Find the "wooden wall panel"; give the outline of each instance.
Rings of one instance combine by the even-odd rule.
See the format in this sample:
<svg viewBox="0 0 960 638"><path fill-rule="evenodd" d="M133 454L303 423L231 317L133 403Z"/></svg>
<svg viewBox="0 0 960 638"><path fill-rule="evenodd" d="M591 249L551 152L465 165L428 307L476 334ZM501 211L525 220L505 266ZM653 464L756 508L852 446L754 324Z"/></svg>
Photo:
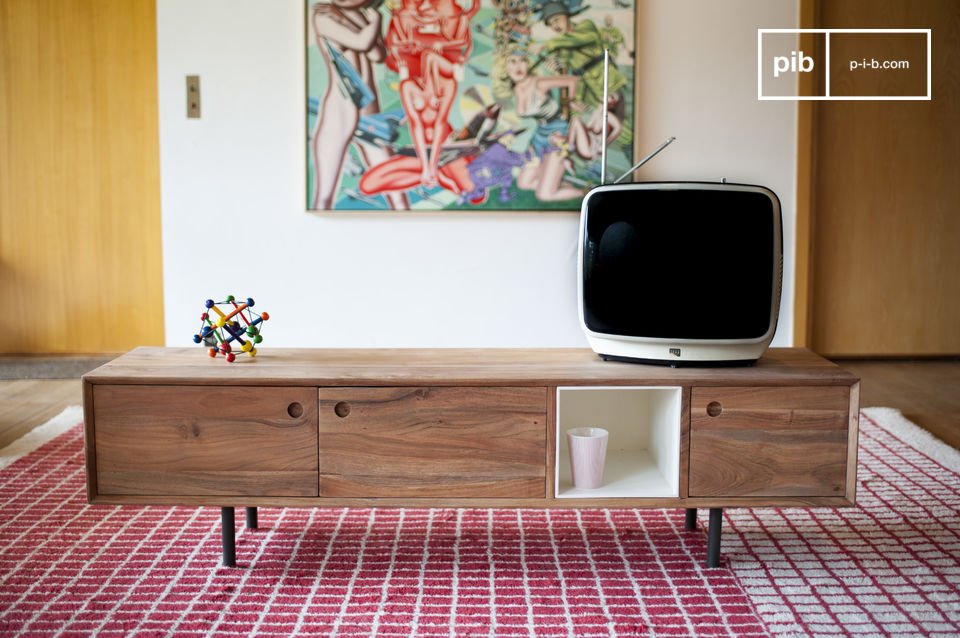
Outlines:
<svg viewBox="0 0 960 638"><path fill-rule="evenodd" d="M816 103L809 101L797 101L797 189L796 198L794 308L793 313L794 325L793 346L810 348L811 279L813 273L810 258L811 249L813 180L813 172L815 152L815 137L814 116ZM799 27L803 29L817 28L818 20L817 12L818 3L814 0L799 0ZM817 81L820 69L816 69L811 73L798 74L798 95L813 95L818 87ZM819 41L814 34L802 34L797 37L800 50L807 52L815 52L818 58L823 53L816 46Z"/></svg>
<svg viewBox="0 0 960 638"><path fill-rule="evenodd" d="M0 296L4 301L4 324L0 334L0 353L118 352L140 344L163 344L157 96L156 15L154 0L3 0L0 4Z"/></svg>
<svg viewBox="0 0 960 638"><path fill-rule="evenodd" d="M960 36L960 3L950 0L886 1L833 0L819 3L819 28L932 28L932 101L841 101L817 103L815 117L812 245L811 348L827 356L960 355L960 249L960 179L956 178L960 157ZM889 71L881 79L887 92L898 79ZM843 53L832 46L831 59Z"/></svg>

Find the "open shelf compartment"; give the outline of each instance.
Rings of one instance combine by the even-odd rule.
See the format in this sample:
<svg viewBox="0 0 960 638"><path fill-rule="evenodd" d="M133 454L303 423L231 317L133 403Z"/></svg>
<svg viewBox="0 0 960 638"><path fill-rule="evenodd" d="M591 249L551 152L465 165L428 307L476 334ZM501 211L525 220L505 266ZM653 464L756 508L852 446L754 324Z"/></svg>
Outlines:
<svg viewBox="0 0 960 638"><path fill-rule="evenodd" d="M681 412L681 387L557 387L555 483L556 498L646 498L679 496ZM603 428L609 431L603 485L594 489L575 488L573 484L567 438L568 429L586 426Z"/></svg>

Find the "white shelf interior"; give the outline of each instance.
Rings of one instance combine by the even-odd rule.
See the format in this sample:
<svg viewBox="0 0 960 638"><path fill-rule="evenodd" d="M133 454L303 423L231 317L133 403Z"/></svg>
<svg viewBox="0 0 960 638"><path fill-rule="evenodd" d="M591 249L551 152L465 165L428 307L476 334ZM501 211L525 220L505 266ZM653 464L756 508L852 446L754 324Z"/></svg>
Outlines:
<svg viewBox="0 0 960 638"><path fill-rule="evenodd" d="M679 497L681 392L679 387L632 387L558 387L557 396L555 485L557 498ZM603 485L594 489L582 489L573 487L566 431L570 429L585 426L605 428L609 433Z"/></svg>

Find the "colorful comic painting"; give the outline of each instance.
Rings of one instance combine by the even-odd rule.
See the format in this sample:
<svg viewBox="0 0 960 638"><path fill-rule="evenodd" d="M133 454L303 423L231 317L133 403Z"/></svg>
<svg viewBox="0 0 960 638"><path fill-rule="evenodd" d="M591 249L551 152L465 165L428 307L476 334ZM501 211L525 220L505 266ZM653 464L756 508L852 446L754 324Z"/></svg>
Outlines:
<svg viewBox="0 0 960 638"><path fill-rule="evenodd" d="M306 5L308 168L308 210L576 210L585 191L599 183L604 120L607 133L607 177L617 177L629 169L633 161L634 0L464 0L308 0ZM608 52L607 98L604 104L604 51Z"/></svg>

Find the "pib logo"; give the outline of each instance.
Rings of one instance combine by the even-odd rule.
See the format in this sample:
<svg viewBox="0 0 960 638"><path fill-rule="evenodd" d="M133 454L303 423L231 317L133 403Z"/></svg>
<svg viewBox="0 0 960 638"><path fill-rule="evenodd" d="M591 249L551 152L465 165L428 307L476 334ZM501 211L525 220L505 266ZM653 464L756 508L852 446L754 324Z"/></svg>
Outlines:
<svg viewBox="0 0 960 638"><path fill-rule="evenodd" d="M815 64L812 56L808 56L802 51L791 51L790 55L773 56L773 74L774 78L779 77L781 73L794 72L811 72L814 68Z"/></svg>

